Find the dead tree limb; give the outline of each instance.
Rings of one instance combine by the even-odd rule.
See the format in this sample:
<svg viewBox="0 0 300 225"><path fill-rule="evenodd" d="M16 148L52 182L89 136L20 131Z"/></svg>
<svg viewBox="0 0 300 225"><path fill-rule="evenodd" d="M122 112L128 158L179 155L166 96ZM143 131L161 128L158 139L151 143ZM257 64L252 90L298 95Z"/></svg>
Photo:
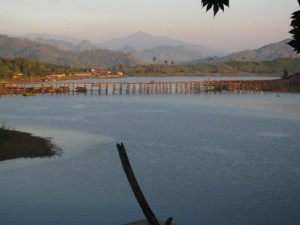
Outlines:
<svg viewBox="0 0 300 225"><path fill-rule="evenodd" d="M136 179L130 163L124 146L122 142L121 144L117 144L117 147L121 161L123 169L126 175L133 192L142 210L150 225L159 225L159 223L156 217L147 202L144 196ZM172 222L172 218L168 218L168 219L165 224L166 225L170 225Z"/></svg>
<svg viewBox="0 0 300 225"><path fill-rule="evenodd" d="M165 225L171 225L171 224L173 220L172 216L171 218L170 216L165 223Z"/></svg>

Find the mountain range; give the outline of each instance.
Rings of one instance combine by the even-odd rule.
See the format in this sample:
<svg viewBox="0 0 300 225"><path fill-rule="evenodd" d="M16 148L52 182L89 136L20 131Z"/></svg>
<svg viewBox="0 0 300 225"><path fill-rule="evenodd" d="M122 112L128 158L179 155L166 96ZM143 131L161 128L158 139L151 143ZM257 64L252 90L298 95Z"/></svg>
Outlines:
<svg viewBox="0 0 300 225"><path fill-rule="evenodd" d="M5 57L12 58L20 56L61 65L78 66L108 67L125 66L145 64L172 62L173 63L194 63L211 61L215 62L238 61L262 61L290 57L297 57L292 48L286 44L289 40L284 40L276 43L272 43L257 49L251 50L247 50L227 55L223 52L200 45L193 44L160 36L154 36L140 31L128 36L109 40L98 44L92 43L87 40L82 40L61 36L57 36L41 34L29 34L22 37L16 38L0 35L0 56Z"/></svg>
<svg viewBox="0 0 300 225"><path fill-rule="evenodd" d="M119 50L124 52L131 53L136 55L142 59L147 63L153 63L153 57L156 57L156 62L162 63L166 60L170 61L174 61L176 63L180 63L184 61L189 61L198 58L206 58L210 56L224 56L226 53L222 51L210 48L202 45L194 44L160 36L156 36L140 31L131 35L119 38L106 41L99 44L101 47L115 50Z"/></svg>
<svg viewBox="0 0 300 225"><path fill-rule="evenodd" d="M52 45L26 39L17 38L13 37L9 37L5 35L0 35L0 57L9 58L23 57L34 60L51 63L59 65L66 65L74 67L102 67L109 68L107 67L131 66L136 65L143 64L143 61L137 57L130 54L106 49L94 49L78 51L70 50L64 50ZM54 41L51 43L59 43ZM69 45L72 46L71 42Z"/></svg>
<svg viewBox="0 0 300 225"><path fill-rule="evenodd" d="M166 60L175 62L176 63L198 59L206 58L210 56L224 56L225 52L209 48L204 46L181 41L161 36L156 36L140 31L124 37L113 39L97 44L92 44L89 40L78 41L77 43L73 41L74 39L62 36L54 36L42 34L41 35L35 34L28 34L23 37L33 41L54 46L62 50L73 51L84 51L94 49L108 49L134 55L140 58L146 63L153 63L153 57L155 57L157 63L162 63Z"/></svg>

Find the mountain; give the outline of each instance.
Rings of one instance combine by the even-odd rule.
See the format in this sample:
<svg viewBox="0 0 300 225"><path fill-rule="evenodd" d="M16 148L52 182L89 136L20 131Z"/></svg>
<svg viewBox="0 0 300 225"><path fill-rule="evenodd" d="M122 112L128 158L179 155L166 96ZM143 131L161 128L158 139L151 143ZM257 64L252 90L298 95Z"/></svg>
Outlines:
<svg viewBox="0 0 300 225"><path fill-rule="evenodd" d="M155 63L174 62L175 64L182 63L192 63L207 62L209 60L213 62L242 61L268 61L280 58L295 57L299 57L293 51L292 47L286 44L289 40L288 39L275 43L269 44L257 49L251 50L246 50L234 53L224 56L223 52L205 47L165 37L151 35L140 31L128 36L120 38L108 40L98 45L94 44L87 40L83 40L62 36L57 36L42 34L28 34L24 36L28 39L44 46L49 50L51 46L56 48L51 50L48 56L53 54L59 50L63 50L64 53L56 53L56 59L61 58L61 54L64 54L65 59L60 59L65 63L76 65L84 65L89 64L85 58L77 59L74 58L83 56L89 58L93 65L97 64L98 57L94 58L94 55L101 55L101 66L108 63L111 67L112 64L117 65L112 61L120 62L119 60L113 60L112 53L117 51L119 56L125 57L125 55L131 59L125 63L139 64L144 63L152 64L155 57ZM111 61L102 60L103 55L107 55ZM44 56L40 55L40 57L46 60L51 60ZM51 59L53 63L54 59Z"/></svg>
<svg viewBox="0 0 300 225"><path fill-rule="evenodd" d="M95 49L109 49L131 54L141 59L146 63L153 63L153 57L155 57L157 63L162 63L166 60L172 62L179 63L183 62L215 56L223 56L224 52L208 48L204 46L193 44L164 37L151 35L140 31L128 36L120 38L108 40L98 45L93 44L86 40L73 42L76 40L69 37L48 35L44 34L28 34L23 36L33 41L53 46L66 51L83 51Z"/></svg>
<svg viewBox="0 0 300 225"><path fill-rule="evenodd" d="M67 36L63 36L47 34L30 33L20 36L15 36L20 38L20 37L28 39L33 41L34 40L38 38L41 38L47 40L54 40L61 41L74 44L75 45L76 45L82 40L80 39L79 39Z"/></svg>
<svg viewBox="0 0 300 225"><path fill-rule="evenodd" d="M197 51L188 48L184 46L172 46L167 45L163 46L157 47L150 49L146 49L136 54L137 55L145 61L151 63L153 62L153 58L155 55L156 59L156 62L161 63L162 63L166 60L170 62L172 61L176 63L178 63L184 61L188 61L192 59L199 58L203 57L203 55Z"/></svg>
<svg viewBox="0 0 300 225"><path fill-rule="evenodd" d="M45 34L30 33L22 36L15 36L18 38L28 39L28 40L36 42L53 46L65 51L79 51L77 52L95 49L103 49L87 40L82 40L66 36L62 36Z"/></svg>
<svg viewBox="0 0 300 225"><path fill-rule="evenodd" d="M282 41L274 43L271 43L257 49L251 50L247 50L235 53L230 54L223 58L222 61L228 61L232 60L239 61L269 61L281 58L295 57L297 56L294 52L292 47L287 44L287 43L291 40L287 39Z"/></svg>
<svg viewBox="0 0 300 225"><path fill-rule="evenodd" d="M38 37L32 40L35 42L37 42L43 44L50 45L62 50L67 51L74 51L78 52L90 50L95 49L100 49L98 46L94 45L90 42L87 40L83 40L78 43L79 44L75 44L68 42L66 42L61 40L49 39L45 39L41 37Z"/></svg>
<svg viewBox="0 0 300 225"><path fill-rule="evenodd" d="M3 35L0 35L0 57L9 58L24 57L30 59L51 63L59 65L66 65L76 67L118 67L119 65L128 66L138 65L143 63L142 60L130 54L126 53L120 52L104 49L94 49L82 51L65 51L53 46L36 42L31 41L26 39L14 38ZM82 46L86 45L87 43L83 41Z"/></svg>
<svg viewBox="0 0 300 225"><path fill-rule="evenodd" d="M165 60L179 62L197 59L204 58L215 56L223 56L226 54L224 52L206 47L205 46L193 44L169 38L160 36L154 36L140 31L128 36L110 40L103 42L99 45L100 47L115 50L119 50L125 52L129 52L136 55L141 58L146 62L151 64L154 56L156 57L158 62L162 62Z"/></svg>

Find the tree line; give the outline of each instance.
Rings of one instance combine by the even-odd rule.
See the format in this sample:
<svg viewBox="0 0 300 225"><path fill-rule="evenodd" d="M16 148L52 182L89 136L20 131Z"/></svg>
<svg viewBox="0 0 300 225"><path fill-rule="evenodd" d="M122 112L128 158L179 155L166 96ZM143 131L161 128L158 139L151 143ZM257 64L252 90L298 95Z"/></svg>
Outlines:
<svg viewBox="0 0 300 225"><path fill-rule="evenodd" d="M77 68L64 65L64 66L32 60L27 59L22 57L20 57L13 59L9 59L0 57L0 79L8 78L8 79L12 78L15 74L22 74L23 77L26 78L33 76L47 76L53 74L61 74L63 73L67 75L72 74L76 72L81 72L86 71L91 69L89 68Z"/></svg>
<svg viewBox="0 0 300 225"><path fill-rule="evenodd" d="M129 76L158 76L162 74L165 74L169 76L180 75L187 75L196 74L200 75L211 74L224 74L224 76L241 72L252 74L267 74L281 76L285 69L291 73L300 72L300 58L283 58L270 61L253 62L239 61L217 62L219 63L210 62L190 64L154 64L126 67L122 68L124 73Z"/></svg>

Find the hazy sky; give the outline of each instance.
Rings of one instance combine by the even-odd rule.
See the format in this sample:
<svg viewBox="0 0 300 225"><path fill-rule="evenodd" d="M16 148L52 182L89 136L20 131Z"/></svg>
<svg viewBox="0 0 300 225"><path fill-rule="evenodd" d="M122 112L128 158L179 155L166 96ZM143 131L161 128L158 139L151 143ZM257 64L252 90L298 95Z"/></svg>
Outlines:
<svg viewBox="0 0 300 225"><path fill-rule="evenodd" d="M212 11L207 13L202 7L200 0L1 0L0 13L0 34L15 34L20 35L28 33L41 33L72 36L77 38L90 40L94 43L99 43L105 40L126 36L138 31L142 31L154 35L164 36L203 45L214 48L231 52L246 49L253 49L272 42L280 41L291 36L288 32L290 28L290 14L299 9L298 0L230 0L230 8L225 8L225 13L221 12L214 18Z"/></svg>

